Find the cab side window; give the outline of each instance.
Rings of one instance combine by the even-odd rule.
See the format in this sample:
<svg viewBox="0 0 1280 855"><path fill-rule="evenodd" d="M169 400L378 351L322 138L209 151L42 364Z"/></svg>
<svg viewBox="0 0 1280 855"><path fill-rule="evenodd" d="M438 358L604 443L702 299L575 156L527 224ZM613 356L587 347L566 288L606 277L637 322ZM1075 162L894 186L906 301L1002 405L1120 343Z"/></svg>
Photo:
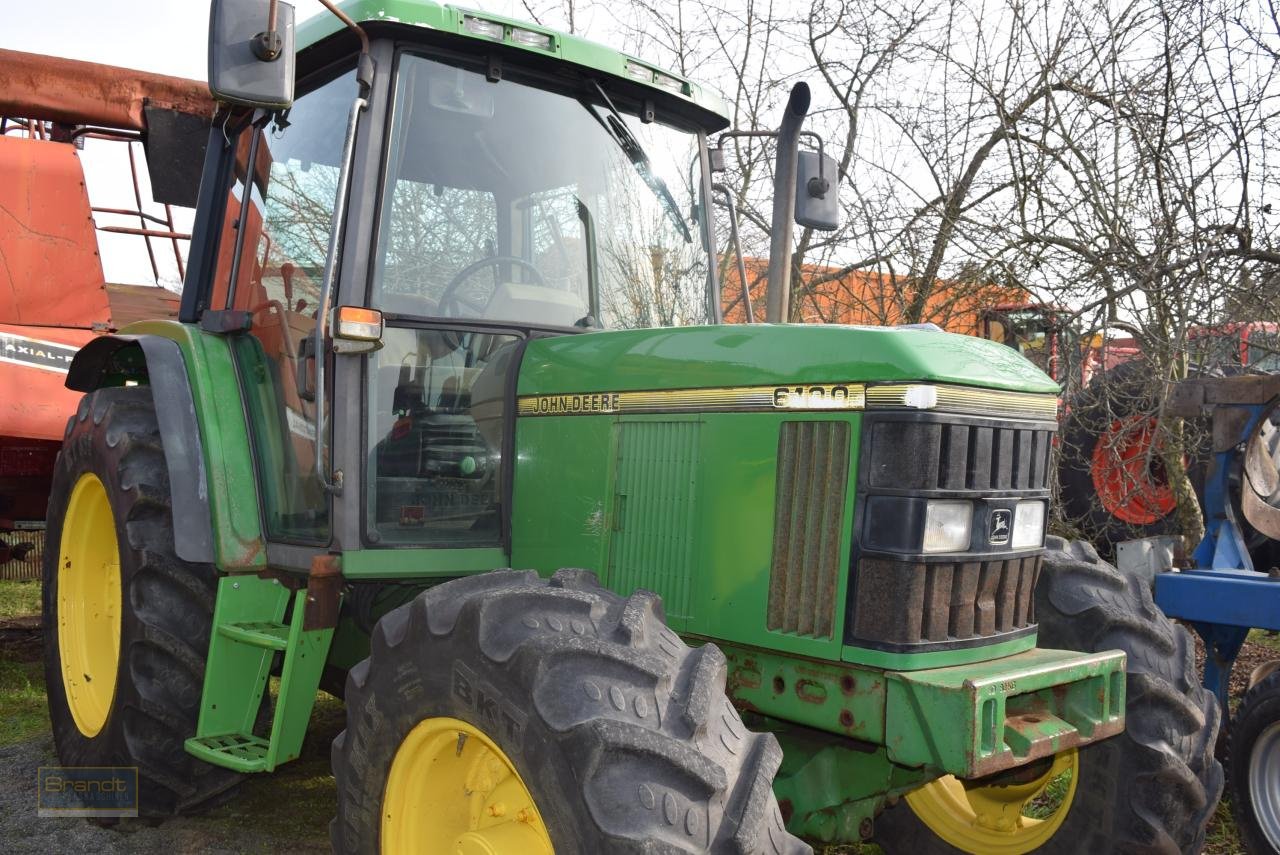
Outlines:
<svg viewBox="0 0 1280 855"><path fill-rule="evenodd" d="M391 327L384 332L383 347L367 357L369 392L366 537L376 545L493 546L500 544L501 530L503 424L507 417L505 392L518 336L456 329Z"/></svg>

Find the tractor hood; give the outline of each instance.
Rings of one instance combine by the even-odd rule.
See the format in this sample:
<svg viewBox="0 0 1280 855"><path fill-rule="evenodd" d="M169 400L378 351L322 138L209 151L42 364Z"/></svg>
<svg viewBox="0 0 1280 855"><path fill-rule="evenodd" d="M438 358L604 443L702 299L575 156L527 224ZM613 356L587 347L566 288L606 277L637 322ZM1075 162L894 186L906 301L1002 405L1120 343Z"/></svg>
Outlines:
<svg viewBox="0 0 1280 855"><path fill-rule="evenodd" d="M1060 389L1054 381L1010 347L983 339L921 328L796 325L725 325L597 332L534 340L529 344L521 366L518 388L520 396L572 393L821 383L926 381L1022 392L1056 394Z"/></svg>

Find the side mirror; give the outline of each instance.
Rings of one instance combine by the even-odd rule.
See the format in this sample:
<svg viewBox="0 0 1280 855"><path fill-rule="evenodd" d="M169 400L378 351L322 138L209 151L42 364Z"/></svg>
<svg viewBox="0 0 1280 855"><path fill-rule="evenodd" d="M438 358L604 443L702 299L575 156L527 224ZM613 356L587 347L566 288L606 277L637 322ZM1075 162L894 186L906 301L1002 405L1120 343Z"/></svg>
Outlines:
<svg viewBox="0 0 1280 855"><path fill-rule="evenodd" d="M293 102L295 70L294 8L289 4L272 0L212 0L209 33L209 89L217 101L239 106L274 109L287 109Z"/></svg>
<svg viewBox="0 0 1280 855"><path fill-rule="evenodd" d="M800 151L798 157L795 206L795 222L802 226L824 231L833 231L840 226L840 209L838 201L839 176L836 162L830 157L811 151Z"/></svg>

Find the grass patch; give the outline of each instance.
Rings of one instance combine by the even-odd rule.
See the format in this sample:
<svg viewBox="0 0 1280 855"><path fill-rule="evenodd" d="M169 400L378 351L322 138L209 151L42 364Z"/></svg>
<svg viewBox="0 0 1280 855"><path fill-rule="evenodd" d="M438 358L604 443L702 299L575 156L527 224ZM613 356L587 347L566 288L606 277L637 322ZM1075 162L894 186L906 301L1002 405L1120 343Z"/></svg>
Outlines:
<svg viewBox="0 0 1280 855"><path fill-rule="evenodd" d="M41 583L36 580L15 581L11 580L0 580L0 620L41 614Z"/></svg>
<svg viewBox="0 0 1280 855"><path fill-rule="evenodd" d="M48 732L49 728L42 662L14 661L7 658L0 658L0 747L14 744Z"/></svg>
<svg viewBox="0 0 1280 855"><path fill-rule="evenodd" d="M1224 794L1207 826L1204 855L1247 855L1237 830L1228 800Z"/></svg>
<svg viewBox="0 0 1280 855"><path fill-rule="evenodd" d="M1247 641L1263 646L1276 651L1280 652L1280 634L1274 633L1266 630L1254 629L1249 632L1247 637Z"/></svg>
<svg viewBox="0 0 1280 855"><path fill-rule="evenodd" d="M1042 820L1050 817L1062 807L1066 800L1072 780L1073 769L1066 769L1052 778L1040 794L1026 804L1023 814L1029 817Z"/></svg>

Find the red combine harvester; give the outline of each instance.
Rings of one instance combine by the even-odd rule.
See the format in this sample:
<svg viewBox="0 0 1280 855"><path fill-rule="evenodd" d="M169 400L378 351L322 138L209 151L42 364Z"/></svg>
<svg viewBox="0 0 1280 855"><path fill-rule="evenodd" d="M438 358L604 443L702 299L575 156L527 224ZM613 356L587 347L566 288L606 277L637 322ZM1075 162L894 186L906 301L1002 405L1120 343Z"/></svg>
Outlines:
<svg viewBox="0 0 1280 855"><path fill-rule="evenodd" d="M0 578L38 576L44 517L53 466L67 421L81 396L63 387L67 368L78 348L94 337L144 318L176 316L177 295L157 286L162 273L156 252L171 253L181 279L188 235L175 229L174 206L193 207L213 105L204 83L107 66L0 49ZM134 207L101 207L91 203L81 158L86 146L104 147L113 144L127 151L128 174L114 177L126 188L131 180ZM146 251L154 278L150 285L112 283L106 280L98 239L101 234L133 235ZM145 206L137 150L143 151L154 205Z"/></svg>

